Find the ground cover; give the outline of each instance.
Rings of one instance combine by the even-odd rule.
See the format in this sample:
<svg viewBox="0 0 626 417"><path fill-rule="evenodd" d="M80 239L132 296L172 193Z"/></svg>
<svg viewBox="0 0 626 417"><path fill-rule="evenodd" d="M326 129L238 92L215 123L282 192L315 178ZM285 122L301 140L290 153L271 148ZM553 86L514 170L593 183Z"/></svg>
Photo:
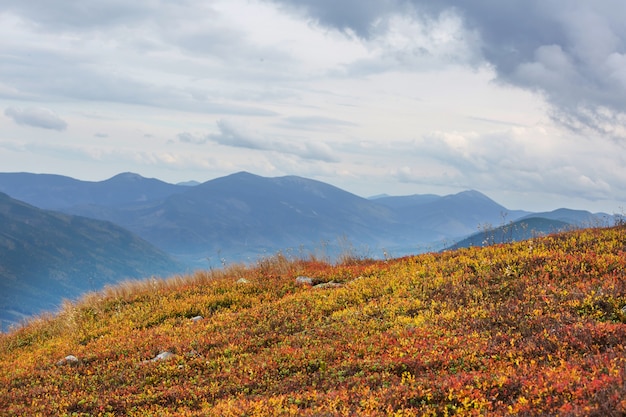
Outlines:
<svg viewBox="0 0 626 417"><path fill-rule="evenodd" d="M44 316L0 338L0 415L272 416L567 415L626 416L626 227L610 228L591 228L520 242L380 261L347 258L338 266L312 259L294 259L280 254L249 267L237 265L184 277L128 283L89 295L77 303L66 303L58 315ZM301 284L297 277L312 277L312 284Z"/></svg>

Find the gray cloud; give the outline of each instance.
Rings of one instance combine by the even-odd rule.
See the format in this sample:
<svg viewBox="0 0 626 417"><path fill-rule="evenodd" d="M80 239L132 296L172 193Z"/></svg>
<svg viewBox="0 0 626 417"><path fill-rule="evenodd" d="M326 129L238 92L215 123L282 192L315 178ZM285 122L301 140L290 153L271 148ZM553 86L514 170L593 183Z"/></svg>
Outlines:
<svg viewBox="0 0 626 417"><path fill-rule="evenodd" d="M243 130L230 121L224 120L220 120L216 123L220 133L218 133L207 136L213 141L219 144L228 146L245 148L259 150L272 150L272 144L265 138L255 133Z"/></svg>
<svg viewBox="0 0 626 417"><path fill-rule="evenodd" d="M294 11L312 16L324 25L338 28L344 31L354 31L358 36L367 37L371 33L374 24L382 18L401 7L404 2L401 0L345 0L341 1L331 0L275 0L276 3L280 3Z"/></svg>
<svg viewBox="0 0 626 417"><path fill-rule="evenodd" d="M239 28L229 27L215 19L216 13L210 6L199 7L196 2L184 1L170 2L159 0L130 2L94 0L88 4L74 0L19 2L0 0L0 14L5 11L8 21L15 26L3 43L3 64L0 68L0 77L6 84L0 83L0 97L36 100L44 98L62 98L153 106L194 112L267 116L275 113L244 101L252 96L262 97L275 89L265 82L289 75L294 60L277 48L258 45ZM258 65L261 56L273 62L271 66Z"/></svg>
<svg viewBox="0 0 626 417"><path fill-rule="evenodd" d="M525 193L542 192L554 195L582 197L591 200L609 199L625 193L624 180L626 176L619 167L624 162L613 156L620 153L620 145L610 141L600 141L590 150L588 140L559 136L540 127L515 127L485 134L437 132L422 137L404 146L394 145L396 153L403 156L399 166L391 171L392 176L402 182L421 184L435 184L462 188L497 189L512 189Z"/></svg>
<svg viewBox="0 0 626 417"><path fill-rule="evenodd" d="M618 135L606 125L618 123L619 114L626 112L626 27L622 23L626 17L626 4L621 0L594 2L583 0L515 0L496 2L489 0L443 0L435 2L422 0L266 0L298 14L310 17L322 25L358 35L382 54L372 59L359 60L346 65L350 74L381 72L398 67L408 70L431 69L442 62L475 64L478 56L490 64L501 82L541 93L553 107L551 115L558 122L573 129L593 129L604 134ZM44 1L40 0L21 2L0 0L0 10L14 16L39 31L80 33L80 39L60 47L6 40L0 78L11 81L10 88L0 86L0 97L25 97L51 96L179 108L183 110L237 114L272 114L263 109L240 106L220 98L245 97L263 98L271 92L260 82L293 80L297 61L284 50L255 43L245 32L216 18L219 14L211 5L200 7L190 0L171 2L160 0L94 0L87 3L79 0ZM201 79L207 74L233 84L221 91L202 87L202 82L174 87L163 80L156 82L142 76L140 68L165 62L150 61L154 53L186 60L185 76ZM415 40L409 46L386 43L385 36L397 29L399 17L414 20ZM450 35L451 39L436 34L446 16L458 16L465 30ZM106 62L127 60L131 68L120 71L107 67ZM262 58L273 65L258 65ZM616 117L606 117L612 111Z"/></svg>
<svg viewBox="0 0 626 417"><path fill-rule="evenodd" d="M209 138L205 135L199 135L187 132L184 132L177 135L177 138L179 142L192 144L204 144L208 142Z"/></svg>
<svg viewBox="0 0 626 417"><path fill-rule="evenodd" d="M572 1L535 1L496 2L482 1L467 3L457 6L462 12L468 24L477 29L482 35L484 56L496 69L500 81L542 93L553 106L553 118L560 122L572 120L594 130L604 133L605 109L619 113L626 112L626 31L622 23L626 17L626 3L614 0L600 2Z"/></svg>
<svg viewBox="0 0 626 417"><path fill-rule="evenodd" d="M272 116L276 113L257 106L223 101L221 95L198 86L176 86L138 79L129 73L113 71L89 63L89 54L81 55L71 52L48 51L35 48L30 51L27 58L20 57L16 51L4 60L0 70L0 77L12 80L15 89L23 95L32 98L67 98L80 100L123 103L165 108L176 108L182 110L206 113L237 114L264 116ZM0 97L12 98L14 94L5 94L0 88Z"/></svg>
<svg viewBox="0 0 626 417"><path fill-rule="evenodd" d="M436 19L443 14L453 12L461 17L468 32L479 34L479 53L494 69L500 82L535 91L543 95L553 108L551 115L557 121L569 127L575 126L607 133L607 123L617 123L606 113L626 113L626 27L623 23L626 18L626 3L621 0L606 0L599 2L580 0L515 0L496 2L489 0L474 0L470 1L446 0L434 2L425 0L367 1L268 0L308 14L321 24L341 30L350 30L367 41L375 41L393 16L411 16L420 23L425 18Z"/></svg>
<svg viewBox="0 0 626 417"><path fill-rule="evenodd" d="M34 107L23 109L13 107L9 107L5 110L4 114L18 124L28 126L61 131L65 130L67 127L67 123L51 110L46 108Z"/></svg>
<svg viewBox="0 0 626 417"><path fill-rule="evenodd" d="M79 0L67 0L52 2L44 0L33 0L25 2L18 2L10 0L0 0L0 10L4 10L9 12L26 16L42 30L80 30L107 27L127 23L142 18L146 18L156 12L173 9L168 2L139 0L130 2L122 0L93 0L86 2ZM188 3L185 1L179 1L175 3Z"/></svg>
<svg viewBox="0 0 626 417"><path fill-rule="evenodd" d="M211 134L206 137L212 141L221 145L235 147L257 150L270 151L294 155L304 159L309 159L327 162L339 162L336 156L328 145L322 142L287 140L271 140L255 132L251 132L244 129L227 120L219 120L217 124L220 133Z"/></svg>

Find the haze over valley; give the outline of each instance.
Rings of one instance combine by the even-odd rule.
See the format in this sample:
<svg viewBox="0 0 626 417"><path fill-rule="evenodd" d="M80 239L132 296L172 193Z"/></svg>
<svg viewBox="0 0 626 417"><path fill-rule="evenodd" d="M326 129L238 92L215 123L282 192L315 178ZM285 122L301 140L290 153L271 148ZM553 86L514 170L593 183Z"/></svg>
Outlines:
<svg viewBox="0 0 626 417"><path fill-rule="evenodd" d="M426 195L360 197L323 182L295 176L268 178L244 171L198 184L176 185L130 173L123 173L104 181L92 182L50 174L0 173L2 229L0 282L3 296L0 317L5 327L37 312L58 308L60 302L126 279L139 279L220 267L236 263L252 263L280 252L295 257L315 256L332 261L341 255L379 259L440 250L452 245L465 246L511 241L580 226L613 224L614 218L610 214L561 209L547 214L507 209L478 191L470 190L446 196ZM507 227L506 232L498 232L498 226ZM495 234L486 236L491 229Z"/></svg>

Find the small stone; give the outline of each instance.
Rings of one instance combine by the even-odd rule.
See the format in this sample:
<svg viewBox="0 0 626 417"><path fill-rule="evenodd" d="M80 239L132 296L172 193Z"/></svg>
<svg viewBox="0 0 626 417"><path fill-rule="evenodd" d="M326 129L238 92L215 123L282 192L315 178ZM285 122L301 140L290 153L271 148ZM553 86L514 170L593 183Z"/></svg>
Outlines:
<svg viewBox="0 0 626 417"><path fill-rule="evenodd" d="M159 353L156 357L152 359L153 363L155 361L166 360L171 358L175 356L176 355L168 351L164 351L164 352Z"/></svg>
<svg viewBox="0 0 626 417"><path fill-rule="evenodd" d="M313 285L313 279L309 277L303 276L298 276L295 281L297 285Z"/></svg>
<svg viewBox="0 0 626 417"><path fill-rule="evenodd" d="M250 281L244 278L241 278L236 281L237 284L249 284L250 282Z"/></svg>
<svg viewBox="0 0 626 417"><path fill-rule="evenodd" d="M200 321L204 319L203 316L199 315L197 316L195 316L191 318L191 321L195 323L196 322Z"/></svg>
<svg viewBox="0 0 626 417"><path fill-rule="evenodd" d="M323 283L316 285L312 288L318 289L335 288L339 288L344 286L344 284L334 282L330 281L332 282Z"/></svg>
<svg viewBox="0 0 626 417"><path fill-rule="evenodd" d="M73 355L69 355L64 358L58 361L57 364L58 366L69 365L77 364L79 362L78 358Z"/></svg>

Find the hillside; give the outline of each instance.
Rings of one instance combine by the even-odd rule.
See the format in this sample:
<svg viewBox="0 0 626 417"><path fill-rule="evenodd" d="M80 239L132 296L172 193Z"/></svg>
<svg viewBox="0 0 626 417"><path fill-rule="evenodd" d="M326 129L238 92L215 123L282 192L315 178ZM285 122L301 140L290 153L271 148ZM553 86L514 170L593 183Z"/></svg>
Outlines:
<svg viewBox="0 0 626 417"><path fill-rule="evenodd" d="M224 270L207 271L188 277L121 285L86 297L75 305L67 303L57 316L44 316L0 339L0 415L191 416L284 416L551 415L624 416L626 412L626 228L586 229L515 243L429 254L384 261L346 260L335 267L312 259L289 259L279 255L248 267L233 265Z"/></svg>
<svg viewBox="0 0 626 417"><path fill-rule="evenodd" d="M611 216L605 213L597 213L593 214L587 211L581 210L575 210L563 208L548 212L544 212L531 214L524 217L522 219L533 217L541 218L563 222L578 227L606 226L611 224L616 221L619 221L620 215L615 215Z"/></svg>
<svg viewBox="0 0 626 417"><path fill-rule="evenodd" d="M63 298L76 298L87 291L100 289L105 285L131 278L143 278L154 274L164 276L183 270L183 266L171 259L168 255L124 229L111 223L42 210L11 198L0 192L0 330L5 331L8 324L15 323L28 316L59 307Z"/></svg>
<svg viewBox="0 0 626 417"><path fill-rule="evenodd" d="M415 227L423 229L437 231L439 239L444 239L463 236L473 233L478 225L487 223L492 224L501 224L506 216L511 221L530 213L517 210L510 210L492 200L484 194L474 190L470 190L446 196L420 195L397 197L386 197L375 199L374 201L394 209L397 214Z"/></svg>
<svg viewBox="0 0 626 417"><path fill-rule="evenodd" d="M534 237L560 232L562 231L574 229L574 225L563 221L540 217L529 217L504 225L496 227L487 227L483 230L472 235L446 248L448 250L478 246L478 247L501 243L507 243L530 239Z"/></svg>

